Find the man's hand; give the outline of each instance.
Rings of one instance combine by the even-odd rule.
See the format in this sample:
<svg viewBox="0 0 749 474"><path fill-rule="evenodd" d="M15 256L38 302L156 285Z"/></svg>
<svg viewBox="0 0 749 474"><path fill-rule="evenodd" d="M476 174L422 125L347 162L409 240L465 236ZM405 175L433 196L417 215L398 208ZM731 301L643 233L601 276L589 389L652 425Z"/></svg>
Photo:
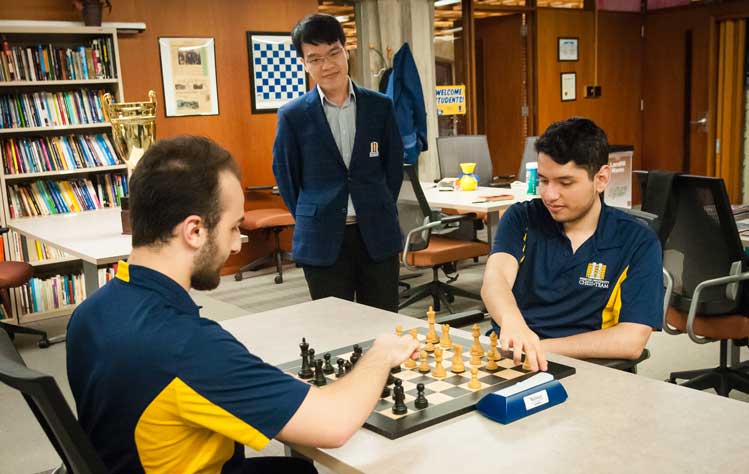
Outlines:
<svg viewBox="0 0 749 474"><path fill-rule="evenodd" d="M415 340L410 336L398 336L391 334L384 334L377 337L370 351L375 351L378 355L378 357L382 357L387 360L390 367L398 366L410 358L417 359L418 357L419 342Z"/></svg>
<svg viewBox="0 0 749 474"><path fill-rule="evenodd" d="M525 352L526 360L531 370L535 372L539 370L546 371L548 366L539 337L526 325L524 321L520 320L518 321L505 321L501 329L499 340L500 347L505 351L512 349L514 364L519 364L521 360L521 354Z"/></svg>

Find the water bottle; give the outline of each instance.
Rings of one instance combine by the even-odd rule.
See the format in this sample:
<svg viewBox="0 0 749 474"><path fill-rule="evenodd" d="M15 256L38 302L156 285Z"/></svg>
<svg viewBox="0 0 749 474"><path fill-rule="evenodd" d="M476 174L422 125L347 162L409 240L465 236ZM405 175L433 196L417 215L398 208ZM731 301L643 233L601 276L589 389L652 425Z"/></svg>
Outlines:
<svg viewBox="0 0 749 474"><path fill-rule="evenodd" d="M526 165L526 172L527 194L530 195L536 195L537 182L538 178L537 174L538 162L527 162Z"/></svg>

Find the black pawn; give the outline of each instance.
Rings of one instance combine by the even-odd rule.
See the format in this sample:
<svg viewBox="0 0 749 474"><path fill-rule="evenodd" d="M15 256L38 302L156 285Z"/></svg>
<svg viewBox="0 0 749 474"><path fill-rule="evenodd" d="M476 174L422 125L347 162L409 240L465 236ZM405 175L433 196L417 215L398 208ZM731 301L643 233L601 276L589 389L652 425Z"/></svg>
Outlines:
<svg viewBox="0 0 749 474"><path fill-rule="evenodd" d="M386 385L391 385L395 382L396 378L391 374L389 374L386 383Z"/></svg>
<svg viewBox="0 0 749 474"><path fill-rule="evenodd" d="M393 390L395 403L392 408L392 413L396 415L401 415L406 414L408 410L405 401L405 396L404 389L396 380L396 385Z"/></svg>
<svg viewBox="0 0 749 474"><path fill-rule="evenodd" d="M387 398L390 394L390 387L389 389L388 385L385 385L382 390L380 398Z"/></svg>
<svg viewBox="0 0 749 474"><path fill-rule="evenodd" d="M315 362L314 381L313 380L314 385L318 386L322 386L326 385L327 381L323 371L323 360L318 358Z"/></svg>
<svg viewBox="0 0 749 474"><path fill-rule="evenodd" d="M335 370L331 363L331 356L329 353L325 353L323 357L324 361L323 372L328 375L332 374L336 371Z"/></svg>
<svg viewBox="0 0 749 474"><path fill-rule="evenodd" d="M309 359L309 346L304 337L300 344L302 363L301 369L299 370L298 375L301 379L309 379L313 377L313 372L310 366Z"/></svg>
<svg viewBox="0 0 749 474"><path fill-rule="evenodd" d="M425 387L423 383L417 383L417 396L414 403L416 409L425 409L428 405L428 401L424 395L424 391Z"/></svg>
<svg viewBox="0 0 749 474"><path fill-rule="evenodd" d="M356 343L353 347L353 353L350 358L350 360L352 364L352 366L356 364L361 357L362 355L362 351L361 347L357 344Z"/></svg>
<svg viewBox="0 0 749 474"><path fill-rule="evenodd" d="M401 372L401 367L399 364L398 366L392 367L390 371L391 374L393 374Z"/></svg>
<svg viewBox="0 0 749 474"><path fill-rule="evenodd" d="M346 374L350 372L351 372L353 365L350 361L345 361L344 364L345 372Z"/></svg>
<svg viewBox="0 0 749 474"><path fill-rule="evenodd" d="M340 358L336 360L338 368L336 372L336 377L340 378L341 376L342 378L345 373L344 364L344 359Z"/></svg>

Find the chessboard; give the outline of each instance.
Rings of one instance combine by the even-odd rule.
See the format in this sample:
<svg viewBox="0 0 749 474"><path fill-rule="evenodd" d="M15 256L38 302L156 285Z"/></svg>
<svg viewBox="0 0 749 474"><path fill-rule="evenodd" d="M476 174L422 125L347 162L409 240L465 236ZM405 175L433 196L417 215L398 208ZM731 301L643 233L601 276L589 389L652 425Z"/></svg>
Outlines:
<svg viewBox="0 0 749 474"><path fill-rule="evenodd" d="M452 360L455 354L452 349L442 349L442 365L446 370L446 376L438 378L432 374L436 361L434 353L428 353L426 361L431 369L429 373L423 374L418 369L420 363L417 359L416 368L407 368L403 365L391 372L392 377L399 379L405 392L406 413L398 415L393 413L394 400L392 394L380 399L365 423L364 427L390 439L398 438L474 410L477 403L483 396L519 382L533 375L529 370L523 368L523 364L515 364L510 353L500 352L502 359L496 361L497 369L489 370L483 362L475 374L481 387L469 388L471 377L471 349L473 341L460 337L451 336L452 343L462 346L462 359L465 366L465 372L458 374L451 372ZM371 340L329 351L326 355L333 364L339 359L350 360L357 345L365 352L375 340ZM549 361L548 370L557 380L575 374L575 368ZM297 378L303 362L299 359L279 366L279 368ZM427 408L418 409L415 405L418 384L423 384L424 394L428 402ZM424 346L428 328L418 328L418 333L412 332ZM336 383L338 370L334 373L325 375L326 384ZM307 383L313 383L313 379L308 379Z"/></svg>
<svg viewBox="0 0 749 474"><path fill-rule="evenodd" d="M289 37L276 36L269 34L261 34L248 36L252 62L251 73L253 96L253 107L259 110L272 108L276 109L285 103L297 97L304 95L307 91L306 73L302 64Z"/></svg>

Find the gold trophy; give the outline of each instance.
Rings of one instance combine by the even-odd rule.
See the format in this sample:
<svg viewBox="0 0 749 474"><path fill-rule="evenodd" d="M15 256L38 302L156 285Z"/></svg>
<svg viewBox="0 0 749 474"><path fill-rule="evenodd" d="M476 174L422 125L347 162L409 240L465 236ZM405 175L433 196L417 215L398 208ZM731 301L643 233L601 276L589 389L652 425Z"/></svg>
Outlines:
<svg viewBox="0 0 749 474"><path fill-rule="evenodd" d="M120 156L124 159L127 166L128 178L145 152L155 141L156 127L156 96L154 91L150 90L148 94L150 100L146 102L127 102L115 103L112 95L108 93L104 95L104 105L112 126L114 144ZM123 234L131 234L128 197L121 197L121 215Z"/></svg>

